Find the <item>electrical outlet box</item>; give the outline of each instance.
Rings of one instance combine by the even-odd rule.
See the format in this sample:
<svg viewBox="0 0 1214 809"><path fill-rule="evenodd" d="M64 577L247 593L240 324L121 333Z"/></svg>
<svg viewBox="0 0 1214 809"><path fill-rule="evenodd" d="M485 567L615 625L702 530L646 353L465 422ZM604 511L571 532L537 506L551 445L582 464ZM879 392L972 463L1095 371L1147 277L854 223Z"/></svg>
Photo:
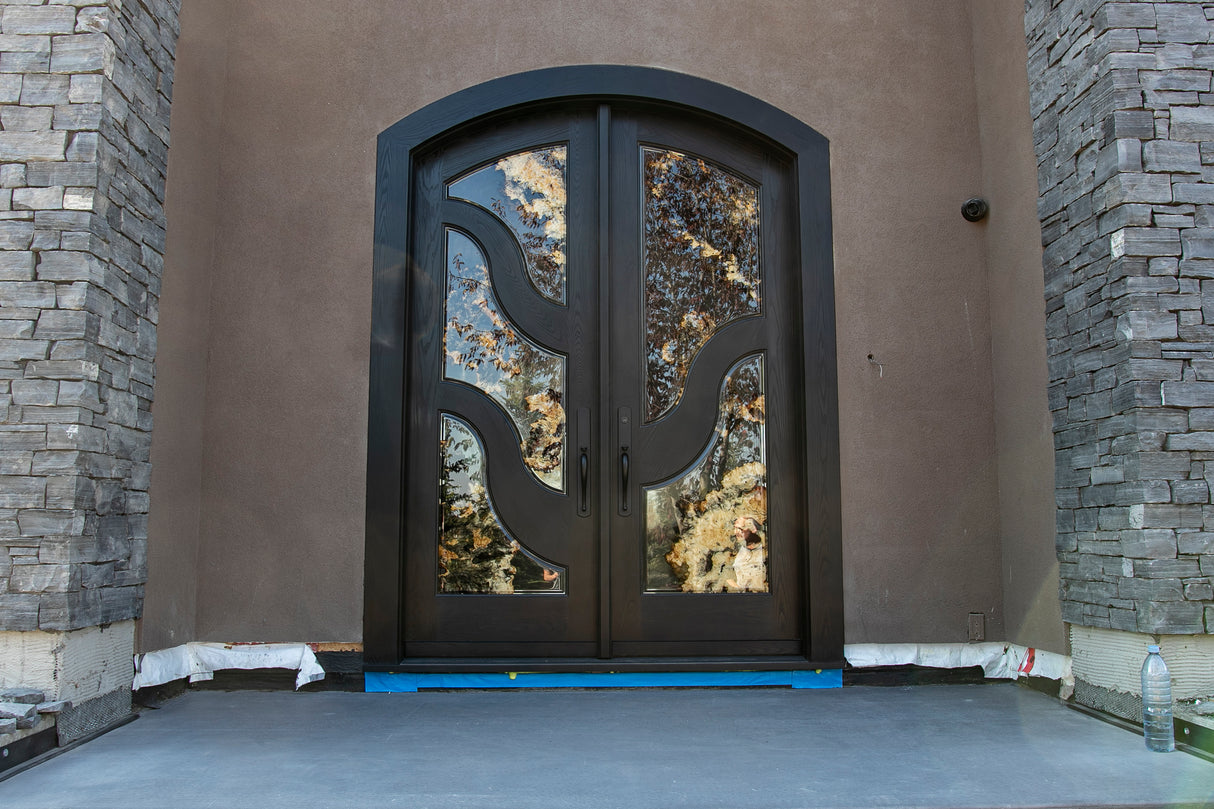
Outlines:
<svg viewBox="0 0 1214 809"><path fill-rule="evenodd" d="M972 642L985 640L985 617L984 613L978 612L971 612L968 616L967 633L968 641Z"/></svg>

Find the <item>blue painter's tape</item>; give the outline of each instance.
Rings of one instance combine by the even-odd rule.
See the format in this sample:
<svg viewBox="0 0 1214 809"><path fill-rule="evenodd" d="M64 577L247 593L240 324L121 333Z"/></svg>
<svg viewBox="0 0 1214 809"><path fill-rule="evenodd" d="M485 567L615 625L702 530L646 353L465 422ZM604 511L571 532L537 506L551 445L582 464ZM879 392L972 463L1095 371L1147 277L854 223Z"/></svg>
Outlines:
<svg viewBox="0 0 1214 809"><path fill-rule="evenodd" d="M842 669L826 669L813 671L791 671L792 676L791 685L794 689L819 689L842 688Z"/></svg>
<svg viewBox="0 0 1214 809"><path fill-rule="evenodd" d="M390 693L417 692L415 675L377 672L364 672L364 692L369 693Z"/></svg>
<svg viewBox="0 0 1214 809"><path fill-rule="evenodd" d="M538 672L500 673L396 673L366 672L365 677L365 692L415 692L420 688L440 689L563 688L713 687L790 686L794 688L837 688L842 686L842 674L840 670L823 671L661 672L549 673Z"/></svg>

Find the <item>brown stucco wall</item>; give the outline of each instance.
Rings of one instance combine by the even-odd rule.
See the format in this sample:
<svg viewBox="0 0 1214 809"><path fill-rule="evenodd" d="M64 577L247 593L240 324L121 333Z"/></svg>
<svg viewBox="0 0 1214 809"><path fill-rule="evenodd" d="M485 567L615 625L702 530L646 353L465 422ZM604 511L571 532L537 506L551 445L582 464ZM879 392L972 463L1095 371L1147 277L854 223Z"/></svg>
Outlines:
<svg viewBox="0 0 1214 809"><path fill-rule="evenodd" d="M149 513L149 570L139 642L141 649L165 648L195 639L196 589L198 577L201 477L207 458L203 438L208 369L208 340L211 334L211 279L220 203L218 170L222 146L223 107L227 78L228 2L185 2L180 18L181 27L190 33L177 51L171 120L170 181L166 188L166 218L173 222L171 232L166 232L166 256L159 311L157 364L152 455L153 469L149 494L158 504Z"/></svg>
<svg viewBox="0 0 1214 809"><path fill-rule="evenodd" d="M1004 637L1004 572L1026 566L1002 553L999 485L1021 497L1022 508L1050 510L1052 498L1024 482L1032 462L996 439L996 426L1016 430L1031 400L996 410L993 390L1031 380L1033 369L992 382L992 338L1003 368L1016 368L1015 305L1040 311L1040 290L1010 285L991 312L987 265L1020 268L1038 241L1020 221L1006 235L1030 245L1003 260L993 226L962 221L958 206L971 194L1022 200L1019 162L983 169L981 147L999 131L996 117L979 119L968 2L881 4L837 1L667 2L658 13L621 0L423 4L370 0L318 2L184 0L169 182L169 256L166 262L157 399L145 649L176 642L192 621L198 640L355 640L361 636L365 433L375 141L378 132L429 102L491 78L536 68L577 63L626 63L670 68L730 85L796 115L831 140L838 322L847 641L964 641L968 611L986 611L988 638ZM1010 533L1035 542L1037 524ZM994 92L996 105L1020 101ZM1028 138L1023 126L1007 137Z"/></svg>
<svg viewBox="0 0 1214 809"><path fill-rule="evenodd" d="M1007 640L1062 653L1067 651L1058 593L1058 566L1054 542L1054 459L1051 417L1048 409L1044 290L1037 199L1037 175L1028 92L1023 6L1017 3L976 3L972 5L975 79L978 94L983 193L989 198L993 213L984 224L992 338L992 372L999 490L1004 608Z"/></svg>

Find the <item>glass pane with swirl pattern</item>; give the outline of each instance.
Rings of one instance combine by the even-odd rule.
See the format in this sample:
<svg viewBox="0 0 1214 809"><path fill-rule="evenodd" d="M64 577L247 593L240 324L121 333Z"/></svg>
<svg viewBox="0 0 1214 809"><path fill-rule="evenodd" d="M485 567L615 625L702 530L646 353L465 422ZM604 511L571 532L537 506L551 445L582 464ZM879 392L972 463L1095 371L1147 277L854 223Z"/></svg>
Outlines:
<svg viewBox="0 0 1214 809"><path fill-rule="evenodd" d="M474 203L493 212L516 235L526 261L528 276L535 287L543 296L557 303L564 303L566 298L566 146L553 146L510 155L470 173L447 185L448 196Z"/></svg>
<svg viewBox="0 0 1214 809"><path fill-rule="evenodd" d="M487 262L481 249L463 232L447 229L447 271L444 378L464 382L487 394L509 415L517 431L524 463L543 484L563 492L563 464L566 436L565 399L566 357L543 349L520 333L504 315L492 286Z"/></svg>
<svg viewBox="0 0 1214 809"><path fill-rule="evenodd" d="M668 483L645 489L646 521L645 537L646 589L650 591L675 591L701 593L768 592L767 539L767 494L764 372L762 355L751 355L733 366L724 380L713 438L706 450L686 472Z"/></svg>
<svg viewBox="0 0 1214 809"><path fill-rule="evenodd" d="M484 474L485 452L480 440L469 426L458 418L443 414L441 430L440 525L438 544L438 591L444 593L478 593L503 594L565 592L566 569L542 559L526 549L504 529L488 496Z"/></svg>
<svg viewBox="0 0 1214 809"><path fill-rule="evenodd" d="M674 407L681 398L689 369L699 349L721 328L736 319L761 312L758 187L698 157L669 150L643 147L643 243L644 253L646 344L646 420L655 421Z"/></svg>

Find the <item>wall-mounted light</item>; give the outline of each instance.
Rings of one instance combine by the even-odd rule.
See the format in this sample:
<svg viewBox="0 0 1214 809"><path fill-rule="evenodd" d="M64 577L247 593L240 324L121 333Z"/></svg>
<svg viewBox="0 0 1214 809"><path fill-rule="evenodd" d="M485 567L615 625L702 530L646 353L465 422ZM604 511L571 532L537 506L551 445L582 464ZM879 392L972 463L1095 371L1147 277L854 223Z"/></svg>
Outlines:
<svg viewBox="0 0 1214 809"><path fill-rule="evenodd" d="M989 212L989 206L986 200L978 197L974 197L965 201L962 206L961 210L963 218L970 222L976 222L985 218Z"/></svg>

